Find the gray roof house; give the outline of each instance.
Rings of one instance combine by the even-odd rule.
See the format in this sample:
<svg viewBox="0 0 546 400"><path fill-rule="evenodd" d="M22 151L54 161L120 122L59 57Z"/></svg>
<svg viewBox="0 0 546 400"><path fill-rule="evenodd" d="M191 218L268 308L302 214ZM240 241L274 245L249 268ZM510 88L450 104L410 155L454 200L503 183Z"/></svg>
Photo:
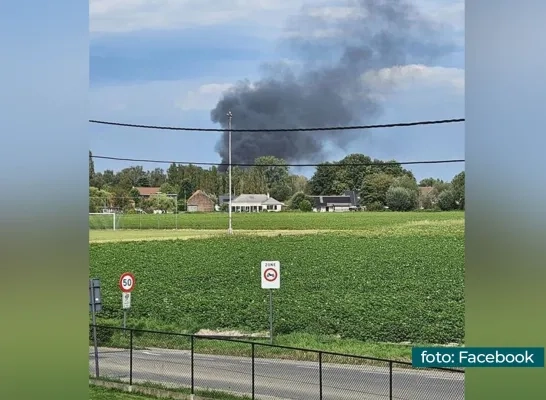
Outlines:
<svg viewBox="0 0 546 400"><path fill-rule="evenodd" d="M272 211L277 212L282 210L282 208L285 204L273 198L268 194L241 194L232 200L232 212L251 212Z"/></svg>
<svg viewBox="0 0 546 400"><path fill-rule="evenodd" d="M224 194L219 196L218 197L218 203L221 205L225 203L229 203L230 196L228 195L230 194ZM232 195L232 201L234 200L235 196Z"/></svg>
<svg viewBox="0 0 546 400"><path fill-rule="evenodd" d="M341 195L327 195L311 196L314 201L313 207L313 211L320 212L335 212L356 211L359 206L359 198L354 191L346 191Z"/></svg>

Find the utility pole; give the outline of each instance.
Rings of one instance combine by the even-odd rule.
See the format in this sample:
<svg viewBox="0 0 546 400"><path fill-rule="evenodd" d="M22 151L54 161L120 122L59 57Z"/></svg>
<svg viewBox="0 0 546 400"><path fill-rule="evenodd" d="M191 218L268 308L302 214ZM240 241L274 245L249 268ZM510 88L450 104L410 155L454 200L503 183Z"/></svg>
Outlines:
<svg viewBox="0 0 546 400"><path fill-rule="evenodd" d="M229 167L228 165L229 171L229 208L228 212L229 218L228 234L233 234L232 225L232 164L231 136L232 132L232 114L230 110L227 114L229 119L228 134L228 139Z"/></svg>

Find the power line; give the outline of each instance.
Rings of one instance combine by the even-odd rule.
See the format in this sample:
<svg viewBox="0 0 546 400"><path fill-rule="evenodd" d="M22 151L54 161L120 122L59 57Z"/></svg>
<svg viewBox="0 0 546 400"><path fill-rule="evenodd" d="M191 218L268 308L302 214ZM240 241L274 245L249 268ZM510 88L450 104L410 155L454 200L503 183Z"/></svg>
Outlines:
<svg viewBox="0 0 546 400"><path fill-rule="evenodd" d="M308 167L329 166L333 167L352 166L373 166L406 165L433 164L462 163L466 161L463 159L446 159L442 160L409 161L405 162L384 162L380 164L374 163L323 163L301 164L266 164L244 163L232 163L231 166L239 166L250 167L254 166L267 167L283 166L294 167ZM91 155L91 158L104 159L108 160L123 161L147 163L166 164L184 164L191 165L214 166L228 166L231 164L225 163L195 162L183 161L158 160L146 159L139 159L115 157L95 155Z"/></svg>
<svg viewBox="0 0 546 400"><path fill-rule="evenodd" d="M459 118L457 119L433 120L400 123L369 125L343 126L332 127L314 128L269 129L232 129L231 132L293 132L316 131L349 130L387 128L443 124L464 122L466 118ZM177 127L135 124L97 120L89 120L90 123L125 127L149 129L163 130L186 131L213 132L225 132L227 129L207 128L199 128Z"/></svg>

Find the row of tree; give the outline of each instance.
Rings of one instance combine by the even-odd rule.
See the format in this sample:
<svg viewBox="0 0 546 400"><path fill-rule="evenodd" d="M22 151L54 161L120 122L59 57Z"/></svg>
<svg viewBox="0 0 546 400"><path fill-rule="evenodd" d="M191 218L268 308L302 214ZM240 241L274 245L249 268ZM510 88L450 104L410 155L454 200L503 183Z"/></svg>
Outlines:
<svg viewBox="0 0 546 400"><path fill-rule="evenodd" d="M361 206L369 210L390 209L404 211L422 207L427 209L436 208L443 210L464 209L464 171L455 176L451 182L430 178L417 182L413 174L394 161L385 161L374 159L362 154L351 154L336 162L330 162L319 164L309 181L305 176L292 174L288 165L284 160L271 156L257 158L254 166L245 168L233 167L232 172L233 194L238 195L244 193L269 193L273 198L286 203L293 209L308 209L309 195L338 195L348 190L355 191L360 197ZM193 165L171 164L166 171L159 168L149 171L140 166L132 166L117 172L110 170L96 173L91 152L89 154L90 212L96 212L107 203L118 208L138 207L147 210L157 209L166 210L184 210L186 201L196 190L200 189L212 196L214 200L228 192L228 174L221 172L215 166L208 169ZM146 200L141 199L135 187L160 187L161 195L153 196Z"/></svg>

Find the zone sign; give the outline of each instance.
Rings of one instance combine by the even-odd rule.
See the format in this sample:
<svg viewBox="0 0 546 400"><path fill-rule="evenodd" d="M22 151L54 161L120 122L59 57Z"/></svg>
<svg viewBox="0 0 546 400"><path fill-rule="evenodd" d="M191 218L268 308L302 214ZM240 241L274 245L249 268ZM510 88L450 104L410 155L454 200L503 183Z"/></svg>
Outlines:
<svg viewBox="0 0 546 400"><path fill-rule="evenodd" d="M119 286L122 292L126 293L130 293L134 289L135 281L134 275L130 273L126 272L121 275L119 282Z"/></svg>
<svg viewBox="0 0 546 400"><path fill-rule="evenodd" d="M262 261L261 266L261 285L263 289L280 289L280 261Z"/></svg>

